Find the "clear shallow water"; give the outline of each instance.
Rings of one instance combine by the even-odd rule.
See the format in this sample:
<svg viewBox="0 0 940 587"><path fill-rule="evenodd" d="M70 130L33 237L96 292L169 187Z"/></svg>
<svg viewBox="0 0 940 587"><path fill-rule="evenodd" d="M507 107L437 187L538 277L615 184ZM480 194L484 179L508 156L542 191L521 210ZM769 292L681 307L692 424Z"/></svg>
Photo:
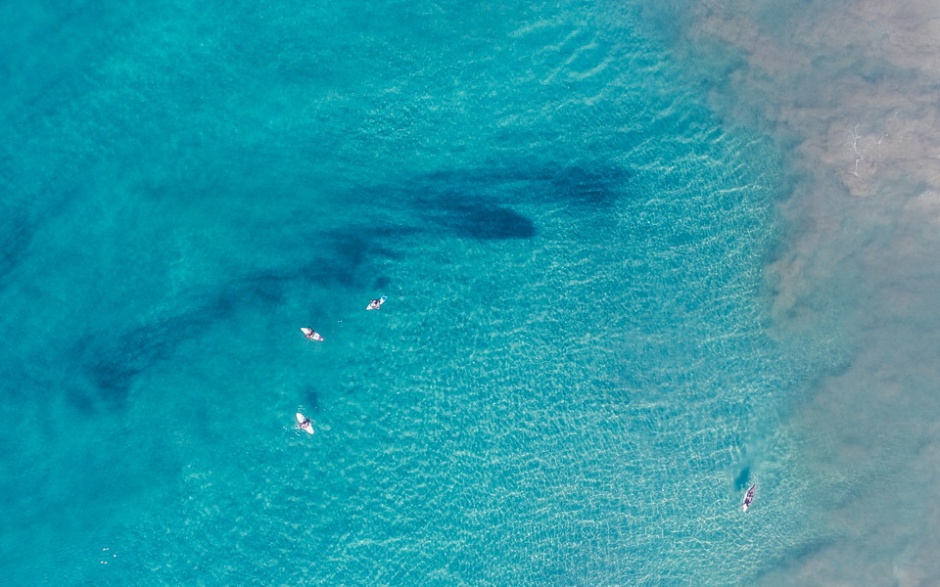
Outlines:
<svg viewBox="0 0 940 587"><path fill-rule="evenodd" d="M580 3L517 6L391 3L362 10L280 3L237 7L177 4L167 7L36 9L22 22L3 15L13 87L0 107L9 129L0 164L8 186L4 207L0 335L4 338L0 488L11 519L0 536L1 579L8 584L665 585L744 583L811 537L800 514L805 485L783 417L815 364L813 348L796 352L768 339L761 273L778 235L772 208L781 177L771 145L757 136L728 133L675 72L660 46L638 35L632 8ZM745 517L737 507L744 487L759 481L758 506ZM292 427L294 410L310 414L318 433L311 438ZM319 346L302 339L298 327L313 326L327 338ZM378 292L390 295L380 313L363 309Z"/></svg>

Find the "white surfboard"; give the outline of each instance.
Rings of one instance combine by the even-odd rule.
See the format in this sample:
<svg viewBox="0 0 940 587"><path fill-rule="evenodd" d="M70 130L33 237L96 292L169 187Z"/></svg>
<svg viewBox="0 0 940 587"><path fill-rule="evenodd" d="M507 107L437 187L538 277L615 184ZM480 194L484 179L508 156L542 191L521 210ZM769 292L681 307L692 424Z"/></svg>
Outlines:
<svg viewBox="0 0 940 587"><path fill-rule="evenodd" d="M310 420L301 413L297 412L295 415L298 425L301 429L305 431L309 434L314 434L314 430L310 421Z"/></svg>
<svg viewBox="0 0 940 587"><path fill-rule="evenodd" d="M382 295L380 298L374 299L367 305L366 310L378 310L384 303L387 299L387 295Z"/></svg>
<svg viewBox="0 0 940 587"><path fill-rule="evenodd" d="M748 489L742 502L742 511L747 512L753 501L756 490L756 483Z"/></svg>
<svg viewBox="0 0 940 587"><path fill-rule="evenodd" d="M307 339L320 342L324 340L320 334L309 328L301 327L300 329Z"/></svg>

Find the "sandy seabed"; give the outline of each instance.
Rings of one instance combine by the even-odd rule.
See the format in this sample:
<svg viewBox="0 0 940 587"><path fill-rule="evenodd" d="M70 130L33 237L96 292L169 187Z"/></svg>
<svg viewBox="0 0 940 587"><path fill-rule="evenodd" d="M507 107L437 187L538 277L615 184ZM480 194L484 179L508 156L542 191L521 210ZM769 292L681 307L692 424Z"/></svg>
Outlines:
<svg viewBox="0 0 940 587"><path fill-rule="evenodd" d="M834 368L821 376L794 409L793 424L819 497L810 507L820 539L783 561L773 561L759 580L762 585L940 585L940 411L940 135L940 4L934 0L889 1L863 0L785 2L781 1L712 0L648 6L649 16L666 35L676 55L708 91L712 107L731 125L753 126L773 135L790 156L791 182L779 207L791 234L767 268L768 287L773 293L774 330L781 340L837 338L845 349Z"/></svg>

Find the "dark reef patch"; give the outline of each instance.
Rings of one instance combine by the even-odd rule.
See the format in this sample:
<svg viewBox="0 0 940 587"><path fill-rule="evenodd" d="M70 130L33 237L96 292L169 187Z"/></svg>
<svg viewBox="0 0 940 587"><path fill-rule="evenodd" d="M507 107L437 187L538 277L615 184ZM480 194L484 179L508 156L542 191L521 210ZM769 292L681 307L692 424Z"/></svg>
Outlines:
<svg viewBox="0 0 940 587"><path fill-rule="evenodd" d="M380 292L393 286L389 275L375 269L380 260L399 260L418 252L408 245L410 237L434 234L478 241L523 240L538 236L538 226L520 208L561 203L595 207L609 205L625 192L631 174L613 166L566 166L512 162L467 169L450 169L405 179L396 185L381 185L357 190L356 200L379 201L386 207L404 209L405 221L366 220L339 227L325 234L297 232L285 239L273 232L271 261L249 268L223 285L187 292L186 310L176 315L144 318L142 322L122 327L118 333L108 330L81 335L71 349L78 360L73 372L81 374L66 385L69 402L80 412L124 409L140 375L177 356L181 344L205 335L206 329L237 322L236 314L248 308L274 308L310 289L336 287ZM0 275L15 265L32 238L26 223L14 224L5 232L9 242L0 252ZM317 406L316 392L307 392L308 405ZM288 254L278 256L278 250L290 249Z"/></svg>
<svg viewBox="0 0 940 587"><path fill-rule="evenodd" d="M426 218L458 237L485 240L525 239L535 236L536 228L533 222L525 216L507 207L490 203L479 197L467 196L462 197L448 196L425 201L421 207L425 210Z"/></svg>
<svg viewBox="0 0 940 587"><path fill-rule="evenodd" d="M376 279L364 268L372 259L399 256L387 239L372 239L350 229L319 237L313 254L299 266L264 267L244 274L217 288L189 292L188 310L177 315L153 319L118 332L111 330L86 334L78 339L68 355L77 357L76 373L82 373L65 387L69 404L82 413L124 409L138 377L161 363L177 357L179 347L187 341L203 336L207 330L219 325L237 322L236 315L247 308L272 308L280 305L296 291L313 287L389 287L390 279L384 276ZM386 237L396 231L385 230Z"/></svg>
<svg viewBox="0 0 940 587"><path fill-rule="evenodd" d="M20 263L25 256L33 238L34 230L27 218L22 214L5 207L0 207L0 279L6 278Z"/></svg>
<svg viewBox="0 0 940 587"><path fill-rule="evenodd" d="M307 387L303 392L304 404L310 412L320 412L320 406L319 393L311 387Z"/></svg>
<svg viewBox="0 0 940 587"><path fill-rule="evenodd" d="M627 191L634 174L620 167L605 165L588 166L576 165L517 163L499 163L465 170L441 170L417 179L417 184L432 193L502 196L504 205L524 203L536 204L545 202L608 207Z"/></svg>
<svg viewBox="0 0 940 587"><path fill-rule="evenodd" d="M133 386L138 375L172 356L182 342L197 335L202 328L207 327L220 315L219 309L202 308L198 311L144 325L115 335L110 331L86 335L79 338L72 352L79 357L80 370L86 377L77 379L67 388L66 397L75 408L84 413L92 413L103 409L118 410L125 408Z"/></svg>

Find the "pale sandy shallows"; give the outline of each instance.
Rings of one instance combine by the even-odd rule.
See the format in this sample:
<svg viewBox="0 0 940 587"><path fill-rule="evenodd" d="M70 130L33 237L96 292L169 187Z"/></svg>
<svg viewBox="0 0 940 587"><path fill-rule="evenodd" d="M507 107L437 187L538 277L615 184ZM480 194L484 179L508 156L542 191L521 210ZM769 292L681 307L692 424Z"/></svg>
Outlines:
<svg viewBox="0 0 940 587"><path fill-rule="evenodd" d="M886 2L882 0L782 2L731 0L712 0L649 10L674 36L676 54L712 88L711 105L732 124L755 126L774 135L793 154L793 179L781 208L795 234L768 269L768 282L774 294L774 318L781 339L838 337L848 343L836 369L820 378L795 409L794 425L805 438L805 458L813 479L820 479L811 508L820 539L813 547L800 550L761 577L764 585L940 585L940 192L940 1L924 0Z"/></svg>

